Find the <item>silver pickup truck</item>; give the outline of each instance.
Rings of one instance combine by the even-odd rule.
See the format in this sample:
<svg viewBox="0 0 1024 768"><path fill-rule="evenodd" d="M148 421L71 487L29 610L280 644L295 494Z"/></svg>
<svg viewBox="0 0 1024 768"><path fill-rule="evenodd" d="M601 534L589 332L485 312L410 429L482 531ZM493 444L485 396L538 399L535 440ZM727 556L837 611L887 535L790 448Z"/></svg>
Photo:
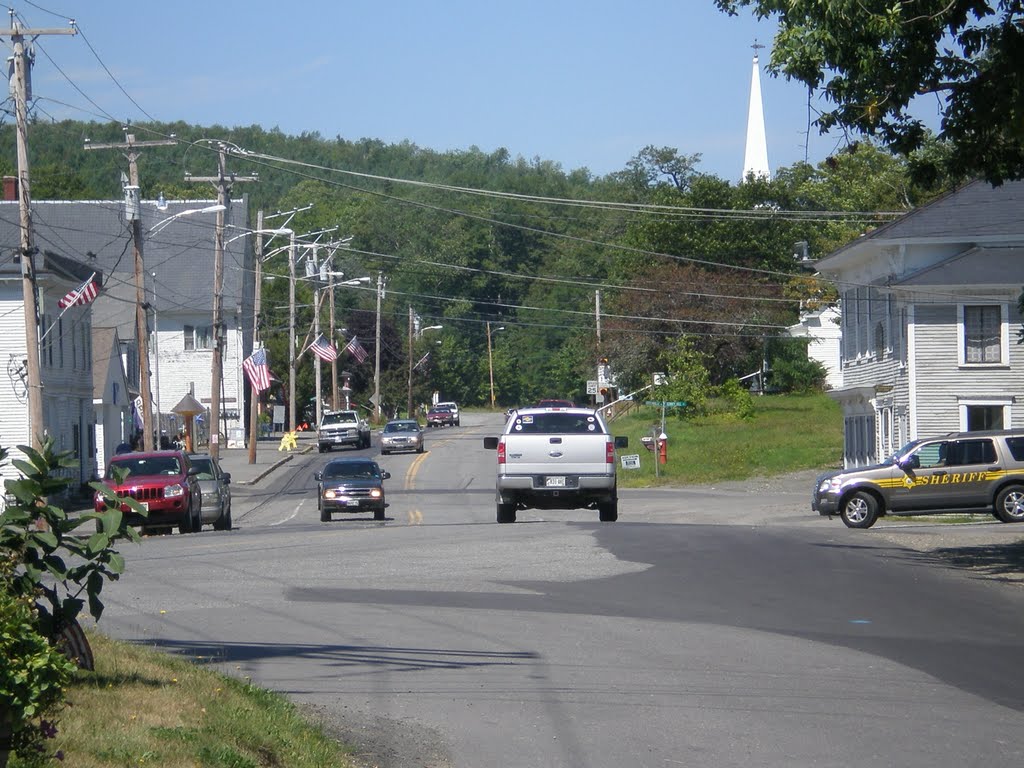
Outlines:
<svg viewBox="0 0 1024 768"><path fill-rule="evenodd" d="M515 411L508 419L503 436L484 438L484 448L497 450L496 502L498 523L514 523L518 509L534 508L543 509L597 509L601 522L613 522L619 517L616 474L616 449L628 447L628 438L611 436L601 416L592 410L583 408L527 408Z"/></svg>
<svg viewBox="0 0 1024 768"><path fill-rule="evenodd" d="M371 439L370 427L368 422L361 418L356 410L342 410L338 411L329 411L324 414L317 430L318 451L321 453L329 451L334 447L351 446L358 449L369 448Z"/></svg>

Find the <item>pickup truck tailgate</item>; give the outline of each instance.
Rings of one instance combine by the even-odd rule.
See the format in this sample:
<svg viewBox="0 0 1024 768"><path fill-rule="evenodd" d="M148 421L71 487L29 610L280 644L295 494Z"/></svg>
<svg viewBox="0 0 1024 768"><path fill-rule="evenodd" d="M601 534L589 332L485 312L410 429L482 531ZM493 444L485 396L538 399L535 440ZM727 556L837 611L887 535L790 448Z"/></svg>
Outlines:
<svg viewBox="0 0 1024 768"><path fill-rule="evenodd" d="M562 474L594 474L607 472L607 445L612 439L605 434L565 434L561 435L529 434L508 434L502 438L505 444L505 464L499 466L499 471L508 474L534 474L539 475Z"/></svg>

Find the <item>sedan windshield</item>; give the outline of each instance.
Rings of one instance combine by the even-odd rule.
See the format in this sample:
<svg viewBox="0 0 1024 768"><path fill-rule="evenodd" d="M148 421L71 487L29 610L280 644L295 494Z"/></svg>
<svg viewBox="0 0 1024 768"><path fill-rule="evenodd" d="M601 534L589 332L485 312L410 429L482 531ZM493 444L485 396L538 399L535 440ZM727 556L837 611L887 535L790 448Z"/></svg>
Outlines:
<svg viewBox="0 0 1024 768"><path fill-rule="evenodd" d="M411 432L415 432L419 430L419 426L417 422L392 422L387 424L384 429L384 433Z"/></svg>
<svg viewBox="0 0 1024 768"><path fill-rule="evenodd" d="M343 463L329 463L325 468L323 475L324 479L374 479L380 476L379 466L372 462L345 462Z"/></svg>

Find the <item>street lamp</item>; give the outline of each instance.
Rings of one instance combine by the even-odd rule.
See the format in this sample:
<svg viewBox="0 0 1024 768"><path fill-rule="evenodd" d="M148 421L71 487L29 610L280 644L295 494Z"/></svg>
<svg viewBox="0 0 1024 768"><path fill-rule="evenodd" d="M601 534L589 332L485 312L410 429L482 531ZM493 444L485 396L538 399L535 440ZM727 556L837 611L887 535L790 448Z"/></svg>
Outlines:
<svg viewBox="0 0 1024 768"><path fill-rule="evenodd" d="M491 339L492 335L491 323L487 320L486 324L487 340L489 367L490 391L490 399L492 411L495 407L495 394L494 383L493 366L492 343ZM503 326L493 329L493 333L505 330L505 326Z"/></svg>
<svg viewBox="0 0 1024 768"><path fill-rule="evenodd" d="M333 280L335 276L344 276L343 272L330 271L327 273L329 290L329 310L330 334L333 341L335 330L335 311L334 290L335 284ZM339 410L340 404L338 381L337 358L331 362L332 396L332 410ZM336 285L355 286L364 283L372 282L370 276L346 280ZM348 399L346 395L346 411L349 407ZM351 237L344 239L343 244L350 241Z"/></svg>
<svg viewBox="0 0 1024 768"><path fill-rule="evenodd" d="M222 204L215 204L203 208L191 209L179 212L160 221L150 229L148 234L152 236L160 231L173 221L182 217L200 213L214 213L226 210L226 206Z"/></svg>
<svg viewBox="0 0 1024 768"><path fill-rule="evenodd" d="M413 396L412 392L413 366L414 313L411 304L409 310L408 357L408 384L407 417L413 419ZM425 331L442 329L444 325L434 325L421 328L418 335L421 336Z"/></svg>

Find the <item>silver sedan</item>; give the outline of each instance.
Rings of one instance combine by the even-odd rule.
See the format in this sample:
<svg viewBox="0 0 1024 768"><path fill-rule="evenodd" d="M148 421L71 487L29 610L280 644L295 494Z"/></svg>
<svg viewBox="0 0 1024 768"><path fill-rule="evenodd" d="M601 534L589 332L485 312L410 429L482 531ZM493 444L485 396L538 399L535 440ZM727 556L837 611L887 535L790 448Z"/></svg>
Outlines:
<svg viewBox="0 0 1024 768"><path fill-rule="evenodd" d="M422 454L424 450L424 432L417 420L393 420L386 424L381 434L380 451L383 456L393 452L402 451L414 451Z"/></svg>

